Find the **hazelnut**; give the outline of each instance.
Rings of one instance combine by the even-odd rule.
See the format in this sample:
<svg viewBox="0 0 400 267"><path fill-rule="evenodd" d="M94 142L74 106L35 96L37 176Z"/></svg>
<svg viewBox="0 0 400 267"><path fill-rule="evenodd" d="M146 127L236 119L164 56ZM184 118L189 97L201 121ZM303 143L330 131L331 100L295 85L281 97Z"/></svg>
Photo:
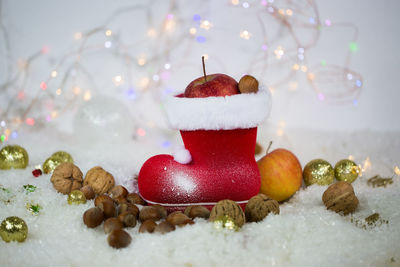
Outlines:
<svg viewBox="0 0 400 267"><path fill-rule="evenodd" d="M117 204L130 203L126 200L127 199L121 196L120 197L114 198L114 200Z"/></svg>
<svg viewBox="0 0 400 267"><path fill-rule="evenodd" d="M197 206L189 206L185 209L184 213L189 217L192 219L197 218L201 218L208 219L210 215L210 211L205 207L196 205Z"/></svg>
<svg viewBox="0 0 400 267"><path fill-rule="evenodd" d="M257 141L255 148L255 155L257 155L261 154L261 153L263 149L263 148Z"/></svg>
<svg viewBox="0 0 400 267"><path fill-rule="evenodd" d="M139 217L140 221L143 222L147 220L152 220L157 221L161 219L161 215L159 211L155 207L151 206L145 206L140 210Z"/></svg>
<svg viewBox="0 0 400 267"><path fill-rule="evenodd" d="M141 225L139 229L139 233L153 233L155 228L158 225L152 220L147 220L145 221L141 224Z"/></svg>
<svg viewBox="0 0 400 267"><path fill-rule="evenodd" d="M328 187L327 190L323 193L322 200L328 210L331 210L346 215L355 211L359 203L358 199L355 194L352 185L349 183L344 181L340 181Z"/></svg>
<svg viewBox="0 0 400 267"><path fill-rule="evenodd" d="M129 203L143 205L143 206L146 205L146 202L142 199L140 195L136 193L129 193L126 197L126 198Z"/></svg>
<svg viewBox="0 0 400 267"><path fill-rule="evenodd" d="M161 217L161 219L163 219L167 217L167 210L165 209L166 208L158 204L154 204L156 205L152 205L152 207L156 208L159 213Z"/></svg>
<svg viewBox="0 0 400 267"><path fill-rule="evenodd" d="M97 166L92 168L87 172L84 180L83 185L90 185L93 189L96 194L102 194L107 193L110 189L114 187L115 182L113 176L102 168L103 167Z"/></svg>
<svg viewBox="0 0 400 267"><path fill-rule="evenodd" d="M111 247L119 249L120 248L124 248L128 246L131 242L132 238L131 237L127 232L122 229L114 229L109 235L107 239L109 244Z"/></svg>
<svg viewBox="0 0 400 267"><path fill-rule="evenodd" d="M129 212L125 212L118 215L118 219L122 222L125 227L135 227L137 222L137 220L136 215Z"/></svg>
<svg viewBox="0 0 400 267"><path fill-rule="evenodd" d="M185 225L189 223L190 223L191 219L186 215L180 211L175 211L168 215L168 216L166 219L166 221L173 225Z"/></svg>
<svg viewBox="0 0 400 267"><path fill-rule="evenodd" d="M83 215L83 220L85 225L90 228L94 228L101 224L104 218L104 217L103 213L101 209L97 207L95 207L87 210Z"/></svg>
<svg viewBox="0 0 400 267"><path fill-rule="evenodd" d="M113 202L113 199L107 195L100 195L96 197L94 201L95 206L97 206L102 202L106 201L110 201Z"/></svg>
<svg viewBox="0 0 400 267"><path fill-rule="evenodd" d="M97 206L103 211L104 217L104 218L108 218L115 217L117 214L115 206L113 202L111 201L103 201Z"/></svg>
<svg viewBox="0 0 400 267"><path fill-rule="evenodd" d="M230 217L235 223L236 227L241 227L244 225L245 221L245 216L243 211L239 205L234 201L230 200L221 200L212 208L209 219L211 221L217 220L216 219L226 215Z"/></svg>
<svg viewBox="0 0 400 267"><path fill-rule="evenodd" d="M166 221L163 221L155 227L154 232L156 233L160 233L162 234L170 232L175 230L175 226L172 224Z"/></svg>
<svg viewBox="0 0 400 267"><path fill-rule="evenodd" d="M137 218L139 213L139 209L136 205L129 203L123 203L118 206L118 214L121 214L127 212L132 213Z"/></svg>
<svg viewBox="0 0 400 267"><path fill-rule="evenodd" d="M121 197L124 198L128 195L128 191L127 190L124 186L120 185L116 185L118 186L114 186L109 192L110 197L114 199L114 200Z"/></svg>
<svg viewBox="0 0 400 267"><path fill-rule="evenodd" d="M259 83L257 80L257 79L250 75L244 75L240 80L238 85L240 93L255 93L257 92L259 87Z"/></svg>
<svg viewBox="0 0 400 267"><path fill-rule="evenodd" d="M113 218L109 218L104 221L104 226L103 224L104 230L104 232L107 234L116 229L123 229L124 225L118 218L114 217Z"/></svg>
<svg viewBox="0 0 400 267"><path fill-rule="evenodd" d="M87 186L84 186L79 190L83 192L87 200L90 200L95 198L95 194L91 186L89 185L85 185Z"/></svg>
<svg viewBox="0 0 400 267"><path fill-rule="evenodd" d="M271 212L278 214L280 213L279 204L277 201L270 198L263 194L259 194L251 198L246 206L245 211L246 221L251 222L258 222L262 220Z"/></svg>
<svg viewBox="0 0 400 267"><path fill-rule="evenodd" d="M74 190L79 190L82 186L82 179L83 175L81 171L77 166L72 163L68 162L64 162L57 166L54 171L52 175L50 180L52 183L54 188L59 192L63 194L68 194Z"/></svg>

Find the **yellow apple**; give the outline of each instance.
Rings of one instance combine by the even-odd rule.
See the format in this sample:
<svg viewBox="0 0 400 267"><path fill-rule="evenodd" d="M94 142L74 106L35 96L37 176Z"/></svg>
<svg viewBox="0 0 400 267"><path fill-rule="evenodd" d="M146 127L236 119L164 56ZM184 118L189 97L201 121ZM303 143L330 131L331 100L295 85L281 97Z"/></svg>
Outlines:
<svg viewBox="0 0 400 267"><path fill-rule="evenodd" d="M302 168L300 163L296 156L291 152L285 149L276 149L263 157L257 162L261 177L261 185L260 192L278 201L282 201L287 199L293 195L301 187L302 181Z"/></svg>

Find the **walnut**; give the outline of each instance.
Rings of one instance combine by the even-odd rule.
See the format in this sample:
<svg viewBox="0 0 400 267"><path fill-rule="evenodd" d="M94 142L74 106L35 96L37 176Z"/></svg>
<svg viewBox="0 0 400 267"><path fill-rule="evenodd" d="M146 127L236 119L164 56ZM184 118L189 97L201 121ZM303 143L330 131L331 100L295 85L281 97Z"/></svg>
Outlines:
<svg viewBox="0 0 400 267"><path fill-rule="evenodd" d="M358 205L359 201L354 192L353 186L349 183L344 181L340 181L328 187L327 190L323 193L322 200L327 208L328 209L334 211L338 213L342 212L345 215L351 213L355 211Z"/></svg>
<svg viewBox="0 0 400 267"><path fill-rule="evenodd" d="M240 80L238 84L239 91L242 93L255 93L258 91L259 87L259 83L257 80L257 79L250 75L244 75Z"/></svg>
<svg viewBox="0 0 400 267"><path fill-rule="evenodd" d="M65 162L56 167L52 175L50 180L52 183L54 188L59 192L65 194L69 194L71 191L80 189L82 186L82 180L83 175L80 169L75 165L73 163Z"/></svg>
<svg viewBox="0 0 400 267"><path fill-rule="evenodd" d="M271 212L275 214L279 214L280 210L278 202L275 200L270 198L263 194L259 194L251 198L246 206L245 211L246 221L251 222L258 222L262 220Z"/></svg>
<svg viewBox="0 0 400 267"><path fill-rule="evenodd" d="M238 227L242 227L245 222L245 217L244 213L242 209L235 201L229 200L221 200L212 208L209 219L211 221L213 221L221 217L226 215L230 217L235 223Z"/></svg>
<svg viewBox="0 0 400 267"><path fill-rule="evenodd" d="M103 167L97 166L92 168L86 173L86 175L83 184L84 186L89 185L91 186L96 194L99 195L106 193L111 189L114 187L115 182L113 176L102 168Z"/></svg>

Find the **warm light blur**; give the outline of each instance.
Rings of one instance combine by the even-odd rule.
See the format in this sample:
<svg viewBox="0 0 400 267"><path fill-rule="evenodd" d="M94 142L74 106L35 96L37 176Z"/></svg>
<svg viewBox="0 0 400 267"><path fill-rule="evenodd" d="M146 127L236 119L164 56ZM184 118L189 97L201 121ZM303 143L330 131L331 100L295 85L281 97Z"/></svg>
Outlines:
<svg viewBox="0 0 400 267"><path fill-rule="evenodd" d="M240 37L246 40L249 40L251 37L251 33L246 30L244 30L240 32Z"/></svg>

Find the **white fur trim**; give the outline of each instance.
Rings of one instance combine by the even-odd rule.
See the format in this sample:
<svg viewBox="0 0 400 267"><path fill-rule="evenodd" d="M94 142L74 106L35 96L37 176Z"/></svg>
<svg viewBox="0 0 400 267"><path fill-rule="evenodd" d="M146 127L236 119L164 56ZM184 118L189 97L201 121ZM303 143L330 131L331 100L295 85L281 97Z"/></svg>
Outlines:
<svg viewBox="0 0 400 267"><path fill-rule="evenodd" d="M187 164L191 162L192 160L192 158L189 150L182 146L175 150L172 155L173 155L175 161L182 164Z"/></svg>
<svg viewBox="0 0 400 267"><path fill-rule="evenodd" d="M261 87L257 93L241 94L223 97L189 98L169 96L164 105L171 128L182 130L197 130L201 129L210 130L225 130L242 128L250 128L255 127L267 118L269 114L271 106L271 96L267 88Z"/></svg>

